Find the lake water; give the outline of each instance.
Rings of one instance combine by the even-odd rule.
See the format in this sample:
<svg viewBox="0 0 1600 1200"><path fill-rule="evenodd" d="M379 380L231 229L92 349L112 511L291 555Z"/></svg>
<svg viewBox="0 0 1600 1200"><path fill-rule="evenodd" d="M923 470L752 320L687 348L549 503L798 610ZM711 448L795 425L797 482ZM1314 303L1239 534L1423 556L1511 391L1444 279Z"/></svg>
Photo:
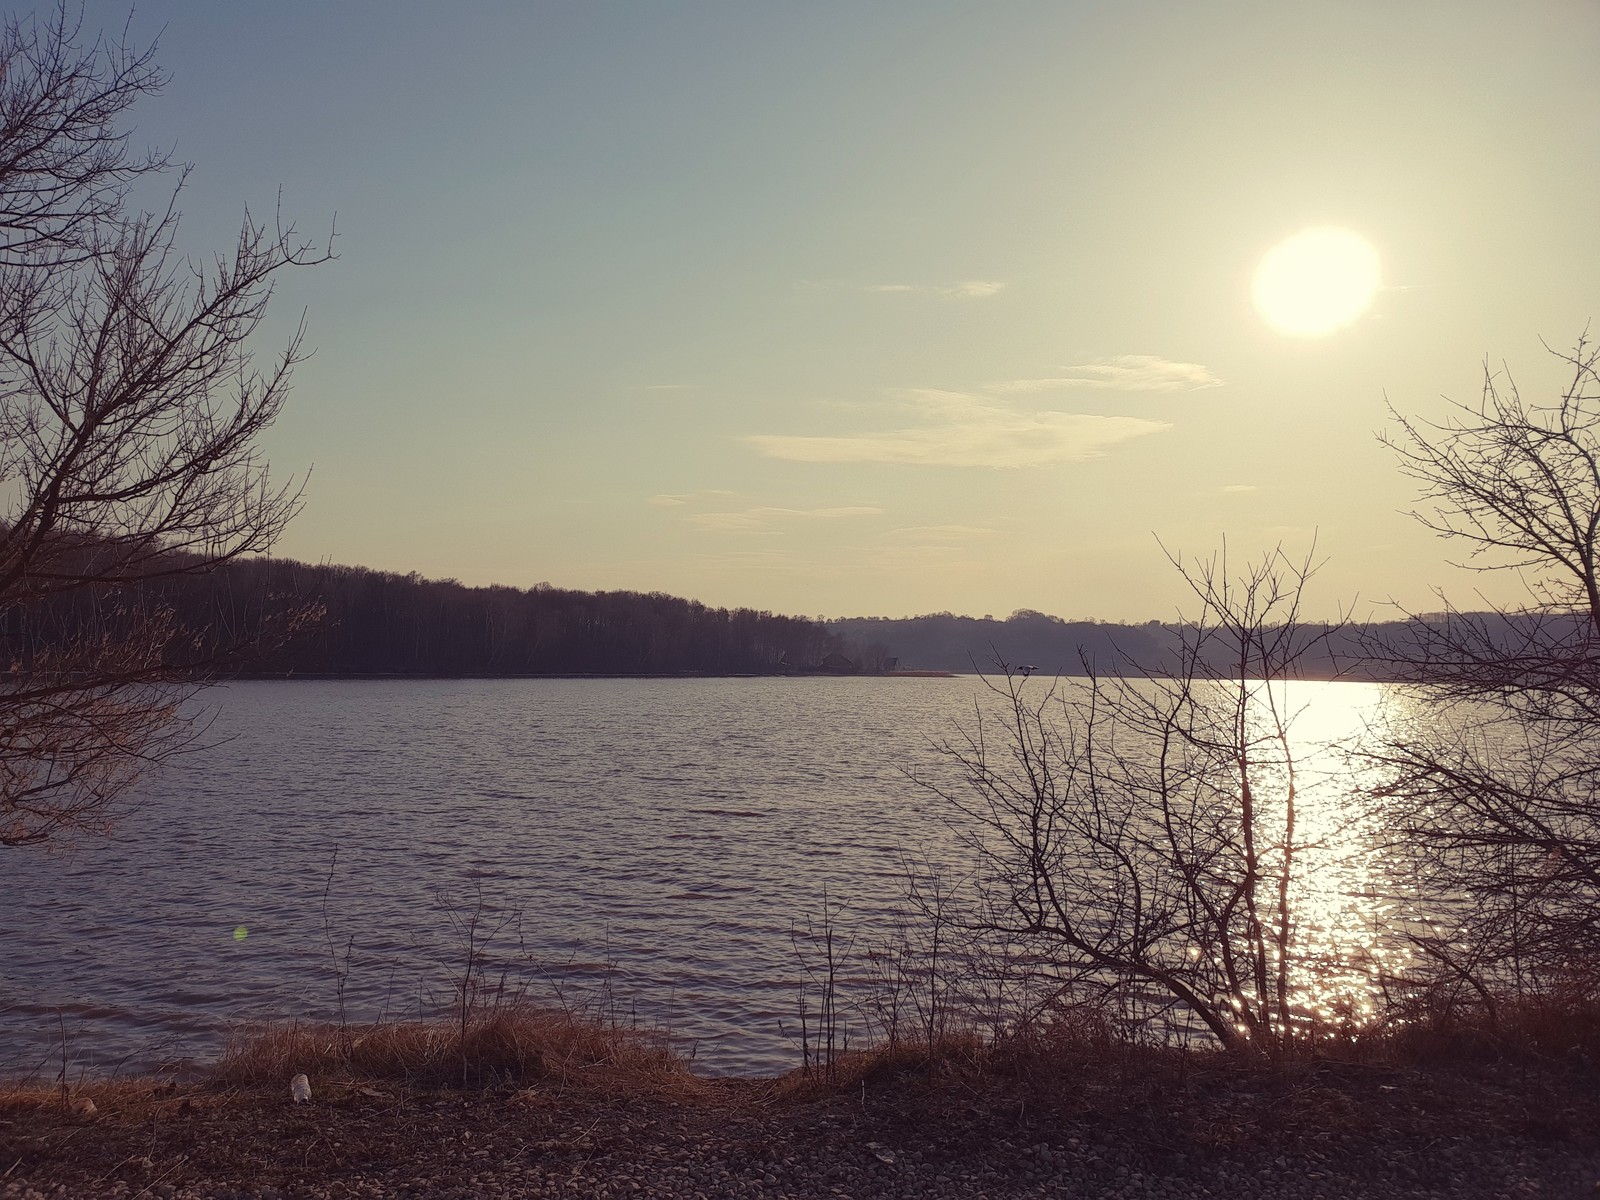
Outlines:
<svg viewBox="0 0 1600 1200"><path fill-rule="evenodd" d="M313 681L236 683L207 693L210 747L145 781L137 810L109 840L86 840L71 853L3 850L8 899L0 923L0 1074L54 1077L64 1042L74 1078L211 1058L231 1029L254 1019L329 1019L337 1013L336 962L348 953L347 1006L351 1020L439 1011L464 952L460 924L481 903L495 961L539 987L551 986L670 1031L706 1074L770 1073L796 1066L799 1051L781 1026L794 1026L799 969L790 938L792 923L820 910L824 887L859 929L886 920L902 893L904 853L959 859L945 804L904 777L944 765L930 744L969 720L982 683L967 677L630 680ZM1321 684L1323 724L1349 725L1375 701L1376 685Z"/></svg>

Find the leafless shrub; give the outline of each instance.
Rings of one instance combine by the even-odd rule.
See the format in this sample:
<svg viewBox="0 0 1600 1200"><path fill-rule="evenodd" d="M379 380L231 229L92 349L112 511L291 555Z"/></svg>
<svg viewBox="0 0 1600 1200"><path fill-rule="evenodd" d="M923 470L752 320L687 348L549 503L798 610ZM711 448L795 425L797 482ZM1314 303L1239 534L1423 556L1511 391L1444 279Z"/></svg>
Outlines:
<svg viewBox="0 0 1600 1200"><path fill-rule="evenodd" d="M820 913L791 926L791 945L804 977L797 991L798 1042L802 1056L802 1073L829 1083L835 1082L838 1062L850 1049L850 1019L852 1003L845 993L843 975L852 958L856 938L840 929L839 920L845 906L831 899L825 887Z"/></svg>
<svg viewBox="0 0 1600 1200"><path fill-rule="evenodd" d="M974 947L964 935L962 883L929 859L914 860L908 857L903 862L904 895L887 933L862 940L860 969L852 973L862 993L856 1005L868 1035L892 1049L917 1045L932 1061L948 1036L964 1026L982 988Z"/></svg>
<svg viewBox="0 0 1600 1200"><path fill-rule="evenodd" d="M983 898L965 935L1031 962L1034 985L1050 980L1031 1019L1089 1009L1118 1018L1125 1035L1191 1016L1224 1047L1288 1048L1310 1025L1295 983L1303 962L1298 901L1303 852L1314 845L1300 823L1302 796L1290 687L1300 660L1333 630L1301 621L1300 603L1313 563L1291 562L1279 551L1233 578L1224 558L1182 569L1200 604L1200 616L1180 626L1176 658L1160 667L1119 662L1120 676L1094 675L1082 686L1036 680L1006 666L990 683L999 716L980 711L964 736L941 747L961 780L921 779L963 817Z"/></svg>
<svg viewBox="0 0 1600 1200"><path fill-rule="evenodd" d="M1469 550L1464 565L1481 571L1514 571L1529 589L1526 603L1475 613L1461 612L1442 599L1443 612L1413 616L1404 633L1371 649L1413 684L1421 716L1371 755L1390 776L1388 791L1399 805L1401 842L1429 893L1450 898L1414 936L1430 967L1429 983L1448 991L1462 984L1491 1024L1497 1020L1496 997L1522 1004L1572 987L1572 964L1600 958L1600 762L1594 753L1600 717L1600 352L1582 339L1571 353L1557 354L1571 373L1562 394L1550 404L1525 401L1509 377L1486 370L1481 398L1438 425L1396 417L1400 432L1390 440L1404 471L1422 485L1422 505L1414 515L1427 528Z"/></svg>

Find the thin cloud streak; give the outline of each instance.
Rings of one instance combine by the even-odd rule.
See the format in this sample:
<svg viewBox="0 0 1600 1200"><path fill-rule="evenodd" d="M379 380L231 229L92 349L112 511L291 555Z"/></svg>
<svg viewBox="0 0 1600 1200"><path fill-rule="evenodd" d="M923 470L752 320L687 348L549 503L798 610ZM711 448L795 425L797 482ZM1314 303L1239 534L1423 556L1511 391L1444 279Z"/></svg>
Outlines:
<svg viewBox="0 0 1600 1200"><path fill-rule="evenodd" d="M1007 286L1004 281L982 280L970 280L951 285L921 285L905 283L866 284L863 290L871 293L884 294L919 294L951 299L984 299L996 295Z"/></svg>
<svg viewBox="0 0 1600 1200"><path fill-rule="evenodd" d="M823 463L870 462L902 464L1004 468L1059 465L1103 456L1110 447L1129 439L1170 429L1169 423L1133 417L1078 414L1053 411L1024 412L1002 407L987 398L954 393L913 392L914 402L933 423L925 427L845 436L752 435L744 440L764 456L786 460Z"/></svg>
<svg viewBox="0 0 1600 1200"><path fill-rule="evenodd" d="M1029 394L1059 390L1084 389L1168 392L1201 390L1223 386L1223 381L1201 364L1166 360L1157 356L1143 355L1123 355L1062 368L1063 374L1056 377L1011 380L988 385L986 390L1002 394Z"/></svg>
<svg viewBox="0 0 1600 1200"><path fill-rule="evenodd" d="M693 514L688 518L689 522L702 529L710 530L764 532L773 532L770 524L748 513L720 512Z"/></svg>
<svg viewBox="0 0 1600 1200"><path fill-rule="evenodd" d="M988 298L1003 290L1006 285L1003 281L967 281L943 290L942 294L955 298Z"/></svg>
<svg viewBox="0 0 1600 1200"><path fill-rule="evenodd" d="M883 515L883 509L867 506L845 506L810 509L799 509L763 506L736 512L710 512L693 514L686 520L703 529L712 530L758 532L773 532L777 524L788 521L834 520Z"/></svg>
<svg viewBox="0 0 1600 1200"><path fill-rule="evenodd" d="M659 507L676 507L685 505L702 498L725 499L734 495L732 491L720 489L707 489L688 493L674 494L659 494L648 497L645 503Z"/></svg>
<svg viewBox="0 0 1600 1200"><path fill-rule="evenodd" d="M995 536L998 531L989 527L954 524L900 527L889 531L889 536L924 542L958 542Z"/></svg>

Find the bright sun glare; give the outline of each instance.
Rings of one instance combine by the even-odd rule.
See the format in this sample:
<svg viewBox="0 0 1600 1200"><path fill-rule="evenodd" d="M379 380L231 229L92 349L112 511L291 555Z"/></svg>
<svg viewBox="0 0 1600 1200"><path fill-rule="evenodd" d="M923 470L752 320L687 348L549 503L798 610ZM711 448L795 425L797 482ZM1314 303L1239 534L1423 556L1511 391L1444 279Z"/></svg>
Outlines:
<svg viewBox="0 0 1600 1200"><path fill-rule="evenodd" d="M1300 337L1317 337L1330 334L1350 324L1368 308L1379 285L1379 258L1373 247L1357 234L1338 228L1313 228L1284 240L1265 255L1254 276L1253 297L1258 310L1271 327L1282 334Z"/></svg>

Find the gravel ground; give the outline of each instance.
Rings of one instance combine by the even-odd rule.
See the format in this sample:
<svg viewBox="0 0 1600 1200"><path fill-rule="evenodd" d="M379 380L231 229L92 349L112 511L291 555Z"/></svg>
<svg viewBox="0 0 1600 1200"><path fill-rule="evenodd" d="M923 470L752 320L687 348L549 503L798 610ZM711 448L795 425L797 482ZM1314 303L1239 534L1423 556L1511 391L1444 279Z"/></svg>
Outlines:
<svg viewBox="0 0 1600 1200"><path fill-rule="evenodd" d="M94 1117L19 1098L0 1105L0 1198L44 1197L858 1197L1324 1197L1594 1197L1600 1189L1600 1082L1587 1067L1528 1069L1487 1066L1443 1074L1326 1066L1277 1075L1215 1072L1130 1078L1092 1072L1036 1083L879 1078L822 1096L772 1083L707 1083L678 1095L639 1096L546 1086L472 1094L417 1092L380 1084L321 1085L312 1104L290 1106L286 1093L128 1084L99 1090Z"/></svg>

